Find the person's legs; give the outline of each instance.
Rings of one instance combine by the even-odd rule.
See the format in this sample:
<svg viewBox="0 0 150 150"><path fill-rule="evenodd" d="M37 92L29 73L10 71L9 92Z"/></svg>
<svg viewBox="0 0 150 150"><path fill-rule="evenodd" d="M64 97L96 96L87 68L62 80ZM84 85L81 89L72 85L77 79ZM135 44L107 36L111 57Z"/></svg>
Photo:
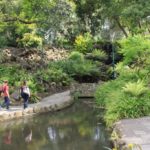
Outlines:
<svg viewBox="0 0 150 150"><path fill-rule="evenodd" d="M4 102L3 106L5 107L6 105L6 109L9 109L10 101L8 97L4 97Z"/></svg>
<svg viewBox="0 0 150 150"><path fill-rule="evenodd" d="M4 107L2 108L6 107L6 97L4 97L4 100L1 106L2 107Z"/></svg>
<svg viewBox="0 0 150 150"><path fill-rule="evenodd" d="M29 96L26 94L24 94L24 109L28 107L28 102Z"/></svg>

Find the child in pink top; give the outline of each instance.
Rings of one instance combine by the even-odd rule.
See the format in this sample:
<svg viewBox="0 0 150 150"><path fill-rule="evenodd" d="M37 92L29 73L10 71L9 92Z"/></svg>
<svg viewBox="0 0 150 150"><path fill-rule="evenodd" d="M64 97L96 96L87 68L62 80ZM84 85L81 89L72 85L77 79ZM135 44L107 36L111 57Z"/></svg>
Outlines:
<svg viewBox="0 0 150 150"><path fill-rule="evenodd" d="M3 86L3 90L4 100L4 104L3 102L2 107L5 107L6 106L7 111L9 108L10 103L9 94L9 89L8 82L9 81L5 80Z"/></svg>

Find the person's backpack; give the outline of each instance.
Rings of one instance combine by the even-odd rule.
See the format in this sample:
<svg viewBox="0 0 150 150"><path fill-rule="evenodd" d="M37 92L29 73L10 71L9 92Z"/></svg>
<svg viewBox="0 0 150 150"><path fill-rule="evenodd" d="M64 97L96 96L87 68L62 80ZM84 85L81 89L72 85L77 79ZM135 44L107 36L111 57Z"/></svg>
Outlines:
<svg viewBox="0 0 150 150"><path fill-rule="evenodd" d="M24 86L23 89L23 93L30 95L30 91L28 87L26 86Z"/></svg>
<svg viewBox="0 0 150 150"><path fill-rule="evenodd" d="M0 85L0 95L4 92L3 87L3 85Z"/></svg>

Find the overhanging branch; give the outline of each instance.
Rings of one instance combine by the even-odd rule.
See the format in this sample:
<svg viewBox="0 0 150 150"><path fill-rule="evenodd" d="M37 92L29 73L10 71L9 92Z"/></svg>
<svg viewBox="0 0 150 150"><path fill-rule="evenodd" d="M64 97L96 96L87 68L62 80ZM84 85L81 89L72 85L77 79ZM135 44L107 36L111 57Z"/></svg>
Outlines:
<svg viewBox="0 0 150 150"><path fill-rule="evenodd" d="M17 17L13 18L5 18L1 20L4 22L14 22L18 21L22 23L27 24L39 23L39 21L33 20L31 21L22 19L20 18Z"/></svg>

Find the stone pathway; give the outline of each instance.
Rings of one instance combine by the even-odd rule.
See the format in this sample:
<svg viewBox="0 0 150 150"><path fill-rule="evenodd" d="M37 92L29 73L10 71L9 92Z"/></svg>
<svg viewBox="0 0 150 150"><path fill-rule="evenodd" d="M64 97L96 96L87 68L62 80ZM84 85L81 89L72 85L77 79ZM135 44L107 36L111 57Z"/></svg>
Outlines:
<svg viewBox="0 0 150 150"><path fill-rule="evenodd" d="M47 112L60 110L72 104L73 102L73 100L70 95L70 91L66 91L64 92L55 94L45 98L40 102L35 104L29 104L29 106L28 108L24 110L23 107L24 106L14 106L10 107L10 110L2 109L0 111L0 122L7 120L13 119L35 114Z"/></svg>
<svg viewBox="0 0 150 150"><path fill-rule="evenodd" d="M116 125L115 130L119 132L121 136L120 142L118 143L125 143L127 145L131 143L137 144L141 146L142 150L150 150L150 117L142 117L144 118L134 119L127 119L119 121Z"/></svg>

